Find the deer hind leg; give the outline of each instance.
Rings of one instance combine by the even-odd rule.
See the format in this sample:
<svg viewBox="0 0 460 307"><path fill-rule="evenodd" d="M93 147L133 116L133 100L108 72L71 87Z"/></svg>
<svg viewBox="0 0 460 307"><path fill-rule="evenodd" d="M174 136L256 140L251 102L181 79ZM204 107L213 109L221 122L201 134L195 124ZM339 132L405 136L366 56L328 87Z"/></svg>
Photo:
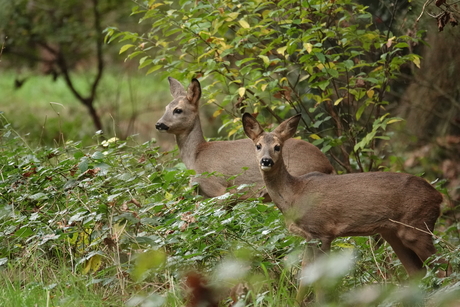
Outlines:
<svg viewBox="0 0 460 307"><path fill-rule="evenodd" d="M437 251L433 243L432 236L414 229L404 229L398 233L401 237L402 242L408 247L415 252L423 263L425 263L427 259L437 253ZM437 272L438 277L444 277L450 275L451 271L451 267L446 260L441 258L442 259L437 260L437 264L447 264L446 271L442 270ZM427 263L429 265L431 263Z"/></svg>
<svg viewBox="0 0 460 307"><path fill-rule="evenodd" d="M423 271L423 263L416 252L409 247L405 245L399 237L392 233L381 233L382 237L388 242L400 260L409 275L412 276L419 274Z"/></svg>

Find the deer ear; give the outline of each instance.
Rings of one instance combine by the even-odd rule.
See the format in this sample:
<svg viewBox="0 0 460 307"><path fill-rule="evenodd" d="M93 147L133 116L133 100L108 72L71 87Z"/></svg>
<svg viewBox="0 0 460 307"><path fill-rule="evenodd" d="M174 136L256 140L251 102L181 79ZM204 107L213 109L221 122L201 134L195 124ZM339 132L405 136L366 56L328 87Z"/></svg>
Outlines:
<svg viewBox="0 0 460 307"><path fill-rule="evenodd" d="M249 138L253 140L263 133L264 131L257 120L251 115L248 113L244 113L242 118L243 126L245 133Z"/></svg>
<svg viewBox="0 0 460 307"><path fill-rule="evenodd" d="M187 90L187 92L186 97L189 102L197 107L198 107L199 102L201 95L201 87L199 82L197 79L193 78Z"/></svg>
<svg viewBox="0 0 460 307"><path fill-rule="evenodd" d="M298 114L282 122L273 132L277 134L283 142L292 137L296 132L299 122L301 118L301 114Z"/></svg>
<svg viewBox="0 0 460 307"><path fill-rule="evenodd" d="M179 81L171 77L168 77L168 80L170 85L170 89L171 95L175 98L186 96L186 94L185 89Z"/></svg>

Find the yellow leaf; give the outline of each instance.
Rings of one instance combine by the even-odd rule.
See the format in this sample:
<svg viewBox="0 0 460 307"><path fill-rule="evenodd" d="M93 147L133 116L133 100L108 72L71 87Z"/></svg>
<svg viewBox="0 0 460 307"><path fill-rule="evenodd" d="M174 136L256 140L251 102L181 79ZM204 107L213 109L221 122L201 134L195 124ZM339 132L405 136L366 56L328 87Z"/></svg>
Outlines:
<svg viewBox="0 0 460 307"><path fill-rule="evenodd" d="M164 4L162 3L153 3L155 4L151 4L149 8L151 10L156 8Z"/></svg>
<svg viewBox="0 0 460 307"><path fill-rule="evenodd" d="M369 89L366 93L369 98L372 98L373 97L375 92L373 91L375 90Z"/></svg>
<svg viewBox="0 0 460 307"><path fill-rule="evenodd" d="M237 12L233 12L231 13L230 13L226 16L229 16L224 20L228 22L235 20L238 17L239 13Z"/></svg>
<svg viewBox="0 0 460 307"><path fill-rule="evenodd" d="M241 19L238 21L241 26L241 27L246 29L250 28L250 26L248 22L243 19Z"/></svg>
<svg viewBox="0 0 460 307"><path fill-rule="evenodd" d="M281 47L277 49L278 50L276 51L282 55L284 55L287 48L287 46L283 46L285 47Z"/></svg>
<svg viewBox="0 0 460 307"><path fill-rule="evenodd" d="M418 57L416 57L412 60L415 65L420 69L420 58Z"/></svg>
<svg viewBox="0 0 460 307"><path fill-rule="evenodd" d="M92 272L97 272L101 266L102 262L102 258L101 255L96 254L92 257L91 258L91 268Z"/></svg>
<svg viewBox="0 0 460 307"><path fill-rule="evenodd" d="M239 130L237 129L232 129L228 134L229 137L234 134Z"/></svg>
<svg viewBox="0 0 460 307"><path fill-rule="evenodd" d="M264 84L262 84L261 89L263 91L265 91L266 87L267 89L268 84L266 83Z"/></svg>
<svg viewBox="0 0 460 307"><path fill-rule="evenodd" d="M347 248L354 249L354 246L352 244L348 243L335 243L335 245L340 247L343 248Z"/></svg>
<svg viewBox="0 0 460 307"><path fill-rule="evenodd" d="M306 75L305 75L299 79L299 82L303 81L309 78L311 76L308 74Z"/></svg>
<svg viewBox="0 0 460 307"><path fill-rule="evenodd" d="M324 65L320 63L320 65L319 63L316 67L320 70L322 70L324 67Z"/></svg>
<svg viewBox="0 0 460 307"><path fill-rule="evenodd" d="M305 43L303 44L304 48L305 49L306 49L308 53L311 53L312 49L312 47L313 47L311 43Z"/></svg>
<svg viewBox="0 0 460 307"><path fill-rule="evenodd" d="M87 260L85 266L82 271L83 274L88 274L91 270L94 274L94 272L98 271L101 266L102 262L102 258L100 255L96 254L91 257L91 258Z"/></svg>
<svg viewBox="0 0 460 307"><path fill-rule="evenodd" d="M238 95L239 93L240 97L243 97L245 95L245 91L246 91L245 87L240 87L238 90Z"/></svg>
<svg viewBox="0 0 460 307"><path fill-rule="evenodd" d="M91 263L90 262L91 258L87 261L86 262L84 269L83 267L82 274L86 275L87 274L88 274L89 271L91 267Z"/></svg>
<svg viewBox="0 0 460 307"><path fill-rule="evenodd" d="M217 110L213 113L213 117L216 117L220 115L223 111L223 109L219 109Z"/></svg>
<svg viewBox="0 0 460 307"><path fill-rule="evenodd" d="M309 136L313 139L318 140L316 139L321 139L321 137L316 134L312 134Z"/></svg>
<svg viewBox="0 0 460 307"><path fill-rule="evenodd" d="M263 55L258 55L258 57L262 59L265 65L268 66L270 62L269 58L267 56Z"/></svg>
<svg viewBox="0 0 460 307"><path fill-rule="evenodd" d="M388 121L387 124L389 124L402 121L402 119L392 119Z"/></svg>
<svg viewBox="0 0 460 307"><path fill-rule="evenodd" d="M338 99L334 102L334 106L338 105L343 99L343 97L342 97Z"/></svg>

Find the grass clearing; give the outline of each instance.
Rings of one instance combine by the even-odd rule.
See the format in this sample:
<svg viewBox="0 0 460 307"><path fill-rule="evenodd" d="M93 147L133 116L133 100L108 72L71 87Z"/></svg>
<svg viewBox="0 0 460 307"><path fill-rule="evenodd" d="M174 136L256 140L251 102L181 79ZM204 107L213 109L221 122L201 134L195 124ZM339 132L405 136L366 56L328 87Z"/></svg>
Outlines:
<svg viewBox="0 0 460 307"><path fill-rule="evenodd" d="M62 140L80 140L85 144L91 144L95 130L85 107L73 96L61 77L53 81L51 76L38 76L27 72L23 73L25 81L21 87L15 89L16 72L9 70L4 70L0 79L0 109L11 122L14 129L20 131L31 143L48 144L58 143L62 145ZM154 136L154 124L163 111L163 107L170 99L169 90L167 80L157 80L154 75L145 76L143 72L137 71L123 71L111 70L105 74L99 87L96 106L100 115L108 136L118 135L123 138L135 134L139 134L141 140L148 140ZM87 90L89 86L88 81L94 76L84 72L80 72L72 76L78 89Z"/></svg>

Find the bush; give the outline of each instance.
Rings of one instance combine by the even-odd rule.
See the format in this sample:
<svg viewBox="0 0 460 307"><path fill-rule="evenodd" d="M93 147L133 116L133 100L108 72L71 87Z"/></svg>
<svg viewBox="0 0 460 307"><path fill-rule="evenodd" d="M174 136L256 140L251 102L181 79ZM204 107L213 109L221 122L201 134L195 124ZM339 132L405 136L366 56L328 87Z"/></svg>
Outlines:
<svg viewBox="0 0 460 307"><path fill-rule="evenodd" d="M116 39L131 42L121 47L120 53L129 52L127 59L139 57L139 69L147 69L147 74L157 72L164 76L168 74L180 79L200 77L208 81L204 89L207 104L216 104L219 108L213 115L220 116L229 136L242 135L240 112L247 111L255 113L264 118L263 122L280 121L290 113L302 113L305 126L303 135L330 155L343 172L376 170L382 165L386 142L389 138L387 126L402 119L394 117L386 109L390 102L386 97L392 82L404 67L420 67L420 57L410 52L409 47L420 42L420 32L415 37L396 36L390 31L379 31L373 24L372 15L366 11L366 7L350 0L328 1L230 1L217 0L213 1L150 2L133 8L133 14L140 15L140 23L151 23L151 31L144 33L120 32L114 28L106 29L108 43Z"/></svg>

